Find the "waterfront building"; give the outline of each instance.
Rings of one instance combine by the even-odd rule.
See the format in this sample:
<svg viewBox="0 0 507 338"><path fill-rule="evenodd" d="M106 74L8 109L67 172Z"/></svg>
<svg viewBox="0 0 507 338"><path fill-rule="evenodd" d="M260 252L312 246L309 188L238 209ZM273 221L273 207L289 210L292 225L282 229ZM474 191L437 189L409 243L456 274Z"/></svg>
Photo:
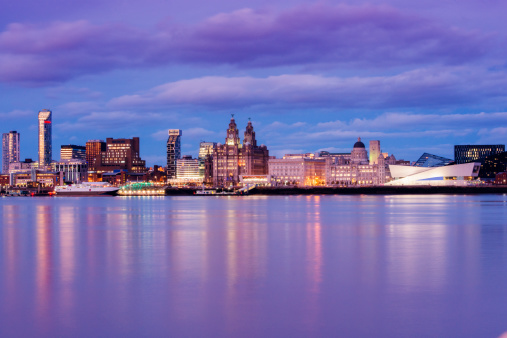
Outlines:
<svg viewBox="0 0 507 338"><path fill-rule="evenodd" d="M479 174L480 179L481 178L493 180L496 176L496 175L507 170L507 152L502 152L500 153L493 154L479 161L481 164L481 168Z"/></svg>
<svg viewBox="0 0 507 338"><path fill-rule="evenodd" d="M15 131L11 131L8 133L2 133L2 174L9 174L9 164L13 162L20 162L20 134Z"/></svg>
<svg viewBox="0 0 507 338"><path fill-rule="evenodd" d="M463 186L476 184L480 168L480 163L468 162L470 163L443 166L439 167L422 167L395 165L389 165L390 172L393 179L385 185L394 186L410 186L414 185L437 186Z"/></svg>
<svg viewBox="0 0 507 338"><path fill-rule="evenodd" d="M213 176L213 172L212 167L213 163L212 159L214 150L218 144L215 142L206 142L202 141L204 142L200 142L199 155L198 157L199 161L199 172L203 179L204 183L208 184L212 184Z"/></svg>
<svg viewBox="0 0 507 338"><path fill-rule="evenodd" d="M146 171L145 162L140 156L140 144L139 137L135 137L131 139L120 139L106 138L106 151L101 152L100 156L97 156L94 165L94 171L99 172L97 173L111 172L115 170L125 170L129 172L142 173Z"/></svg>
<svg viewBox="0 0 507 338"><path fill-rule="evenodd" d="M38 163L33 161L33 160L29 158L22 161L13 162L9 163L8 173L24 172L25 171L33 169L31 168L37 169L38 167Z"/></svg>
<svg viewBox="0 0 507 338"><path fill-rule="evenodd" d="M88 167L87 162L83 159L65 159L55 163L55 172L63 172L63 180L66 182L76 183L87 182L88 180Z"/></svg>
<svg viewBox="0 0 507 338"><path fill-rule="evenodd" d="M86 160L86 148L85 146L73 145L63 145L61 146L60 155L60 159L61 161L66 160L73 160L77 159L82 160Z"/></svg>
<svg viewBox="0 0 507 338"><path fill-rule="evenodd" d="M181 144L182 130L176 129L169 129L168 132L169 136L167 142L167 175L168 179L176 178L176 160L181 158Z"/></svg>
<svg viewBox="0 0 507 338"><path fill-rule="evenodd" d="M251 121L248 122L244 136L243 143L241 143L237 126L232 116L226 136L225 144L218 144L213 153L213 186L236 186L240 181L240 175L268 175L268 167L269 151L265 145L258 146L253 127Z"/></svg>
<svg viewBox="0 0 507 338"><path fill-rule="evenodd" d="M102 152L106 152L106 142L105 142L101 140L90 140L86 142L85 153L85 157L86 161L88 164L88 170L91 171L96 171L96 163L101 159L97 160L102 156Z"/></svg>
<svg viewBox="0 0 507 338"><path fill-rule="evenodd" d="M326 156L327 161L326 182L328 185L349 186L377 186L382 185L390 179L388 170L386 170L387 162L380 150L380 141L375 141L369 145L374 150L377 155L377 159L373 160L371 156L369 157L363 142L358 137L358 141L355 143L348 159L343 156ZM393 155L391 160L396 161Z"/></svg>
<svg viewBox="0 0 507 338"><path fill-rule="evenodd" d="M380 141L378 140L371 140L369 143L369 152L370 150L369 157L369 164L371 165L378 164L378 160L381 154Z"/></svg>
<svg viewBox="0 0 507 338"><path fill-rule="evenodd" d="M497 154L505 151L505 145L454 145L454 155L456 164L459 164L479 161L491 155Z"/></svg>
<svg viewBox="0 0 507 338"><path fill-rule="evenodd" d="M414 166L419 167L438 167L447 165L452 164L453 160L443 157L427 153L423 153L419 159L418 159L414 165Z"/></svg>
<svg viewBox="0 0 507 338"><path fill-rule="evenodd" d="M48 172L44 170L40 170L33 168L31 170L27 170L22 172L10 173L10 185L18 187L34 187L38 186L43 187L53 187L62 183L61 179L60 174L52 172Z"/></svg>
<svg viewBox="0 0 507 338"><path fill-rule="evenodd" d="M326 159L322 158L317 159L309 157L301 157L299 158L293 154L291 154L280 159L269 159L269 178L273 186L289 185L302 186L311 186L324 185L326 182L326 169L327 163Z"/></svg>
<svg viewBox="0 0 507 338"><path fill-rule="evenodd" d="M507 185L507 172L502 172L495 175L495 177L494 184L499 185Z"/></svg>
<svg viewBox="0 0 507 338"><path fill-rule="evenodd" d="M183 179L200 180L202 183L203 177L200 172L200 166L199 159L193 159L191 155L186 155L179 159L176 160L176 175L179 180Z"/></svg>
<svg viewBox="0 0 507 338"><path fill-rule="evenodd" d="M52 112L47 109L42 109L38 114L38 156L39 168L45 168L51 165L52 159Z"/></svg>

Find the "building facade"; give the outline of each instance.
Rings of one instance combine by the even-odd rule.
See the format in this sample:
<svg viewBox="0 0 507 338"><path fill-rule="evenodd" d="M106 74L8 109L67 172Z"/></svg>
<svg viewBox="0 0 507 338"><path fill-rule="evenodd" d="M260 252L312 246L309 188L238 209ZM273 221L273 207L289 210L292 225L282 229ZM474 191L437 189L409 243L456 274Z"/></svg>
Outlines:
<svg viewBox="0 0 507 338"><path fill-rule="evenodd" d="M375 160L367 152L364 144L359 137L357 143L355 143L348 159L344 156L338 156L334 157L330 156L326 157L327 161L326 183L329 185L340 186L375 186L384 185L390 178L388 170L386 170L387 162L384 155L380 150L380 141L376 141L370 142L370 149L373 149L374 153L377 157Z"/></svg>
<svg viewBox="0 0 507 338"><path fill-rule="evenodd" d="M505 152L505 145L454 145L454 151L455 163L460 164L478 161L482 160L488 156L500 153Z"/></svg>
<svg viewBox="0 0 507 338"><path fill-rule="evenodd" d="M84 159L68 159L66 160L62 160L54 164L56 172L63 172L63 180L66 182L79 183L88 181L88 165Z"/></svg>
<svg viewBox="0 0 507 338"><path fill-rule="evenodd" d="M96 163L101 160L99 159L102 155L102 152L106 152L106 142L99 140L90 140L86 142L85 151L85 158L88 165L88 171L96 171Z"/></svg>
<svg viewBox="0 0 507 338"><path fill-rule="evenodd" d="M168 132L169 136L167 142L167 175L168 179L176 178L176 160L181 159L181 144L182 130L176 129L169 129Z"/></svg>
<svg viewBox="0 0 507 338"><path fill-rule="evenodd" d="M44 168L48 167L51 163L52 159L52 112L47 109L42 109L38 114L38 156L39 168Z"/></svg>
<svg viewBox="0 0 507 338"><path fill-rule="evenodd" d="M94 165L94 170L98 173L111 172L117 170L126 170L127 172L140 173L144 173L146 170L145 161L140 158L140 142L138 136L131 139L120 139L106 138L106 151L101 152L100 156L97 156Z"/></svg>
<svg viewBox="0 0 507 338"><path fill-rule="evenodd" d="M8 133L3 133L2 138L2 174L9 174L9 164L13 162L20 162L20 134L15 131L11 131Z"/></svg>
<svg viewBox="0 0 507 338"><path fill-rule="evenodd" d="M85 146L73 145L63 145L61 146L60 155L60 159L61 161L66 160L77 160L75 159L87 161L86 160L86 148Z"/></svg>
<svg viewBox="0 0 507 338"><path fill-rule="evenodd" d="M258 146L257 142L251 121L248 122L244 136L243 143L241 143L237 126L232 116L227 132L224 145L218 144L213 153L213 186L236 186L240 181L240 175L268 175L268 167L269 151L265 145Z"/></svg>
<svg viewBox="0 0 507 338"><path fill-rule="evenodd" d="M193 159L191 155L186 155L179 159L176 160L176 178L179 180L187 180L198 181L202 182L204 175L200 171L200 159Z"/></svg>
<svg viewBox="0 0 507 338"><path fill-rule="evenodd" d="M326 182L326 173L327 161L323 158L317 159L309 157L303 157L297 158L293 153L280 159L269 159L269 178L273 186L291 185L298 186L313 186L324 185Z"/></svg>

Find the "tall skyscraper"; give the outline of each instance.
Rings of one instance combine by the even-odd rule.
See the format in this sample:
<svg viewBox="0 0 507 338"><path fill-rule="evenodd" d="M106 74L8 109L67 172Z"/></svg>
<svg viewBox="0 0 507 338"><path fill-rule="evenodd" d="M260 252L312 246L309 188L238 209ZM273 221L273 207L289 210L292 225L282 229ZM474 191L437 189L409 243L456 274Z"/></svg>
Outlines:
<svg viewBox="0 0 507 338"><path fill-rule="evenodd" d="M52 113L49 109L44 109L39 112L38 117L39 122L38 137L38 144L39 168L43 168L51 164L52 158Z"/></svg>
<svg viewBox="0 0 507 338"><path fill-rule="evenodd" d="M369 143L369 163L370 165L377 164L378 164L378 160L379 156L381 153L380 145L380 141L378 140L371 140Z"/></svg>
<svg viewBox="0 0 507 338"><path fill-rule="evenodd" d="M176 160L181 158L181 142L182 130L176 129L171 129L167 131L169 135L167 143L167 179L176 178Z"/></svg>
<svg viewBox="0 0 507 338"><path fill-rule="evenodd" d="M2 174L9 174L9 163L16 162L20 162L20 134L15 131L11 131L8 133L4 133L2 136Z"/></svg>
<svg viewBox="0 0 507 338"><path fill-rule="evenodd" d="M85 160L86 158L86 147L84 146L72 145L62 145L61 147L60 156L60 160L71 160L76 159Z"/></svg>

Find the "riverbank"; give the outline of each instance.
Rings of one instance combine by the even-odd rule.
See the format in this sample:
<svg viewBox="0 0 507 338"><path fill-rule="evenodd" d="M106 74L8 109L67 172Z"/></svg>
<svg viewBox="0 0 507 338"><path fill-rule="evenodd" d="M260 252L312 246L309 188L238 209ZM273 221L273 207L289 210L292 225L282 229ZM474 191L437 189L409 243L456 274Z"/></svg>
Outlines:
<svg viewBox="0 0 507 338"><path fill-rule="evenodd" d="M392 195L415 194L502 194L507 193L507 186L450 187L422 186L387 187L349 187L345 188L341 187L258 187L250 191L250 195L355 195L359 194L376 195ZM197 189L166 189L166 195L194 195Z"/></svg>

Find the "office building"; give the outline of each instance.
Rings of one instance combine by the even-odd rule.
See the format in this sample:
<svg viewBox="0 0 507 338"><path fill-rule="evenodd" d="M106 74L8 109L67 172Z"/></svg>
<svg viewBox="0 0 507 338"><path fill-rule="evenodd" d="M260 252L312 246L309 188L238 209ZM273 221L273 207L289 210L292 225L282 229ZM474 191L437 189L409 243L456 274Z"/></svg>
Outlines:
<svg viewBox="0 0 507 338"><path fill-rule="evenodd" d="M9 174L9 164L13 162L20 162L20 134L15 131L11 131L8 133L3 133L2 138L2 174Z"/></svg>
<svg viewBox="0 0 507 338"><path fill-rule="evenodd" d="M43 169L47 167L51 164L52 158L52 112L47 109L42 109L38 114L38 156L39 168Z"/></svg>
<svg viewBox="0 0 507 338"><path fill-rule="evenodd" d="M204 176L200 172L199 159L193 159L191 155L186 155L179 159L176 160L176 175L178 180L194 180L202 182Z"/></svg>
<svg viewBox="0 0 507 338"><path fill-rule="evenodd" d="M269 159L269 178L273 186L289 185L302 186L311 186L324 185L326 182L326 159L322 158L318 159L311 157L299 157L294 154L289 154L280 159Z"/></svg>
<svg viewBox="0 0 507 338"><path fill-rule="evenodd" d="M61 161L66 160L73 160L77 159L82 160L86 160L86 147L84 146L72 145L63 145L61 146L60 155L60 159Z"/></svg>
<svg viewBox="0 0 507 338"><path fill-rule="evenodd" d="M65 159L55 163L55 172L63 172L63 178L64 182L71 183L79 183L88 181L88 165L84 159Z"/></svg>
<svg viewBox="0 0 507 338"><path fill-rule="evenodd" d="M176 160L181 158L181 142L182 130L176 129L171 129L167 131L169 136L167 142L167 179L176 178Z"/></svg>
<svg viewBox="0 0 507 338"><path fill-rule="evenodd" d="M505 145L454 145L454 155L456 164L460 164L480 161L489 156L503 152L505 152Z"/></svg>
<svg viewBox="0 0 507 338"><path fill-rule="evenodd" d="M102 153L106 151L106 144L104 141L100 140L90 140L86 142L85 157L86 161L88 164L88 170L91 171L96 171L96 163L101 160L96 159L101 157Z"/></svg>
<svg viewBox="0 0 507 338"><path fill-rule="evenodd" d="M236 186L240 181L240 175L268 175L268 167L269 151L265 145L258 146L257 142L251 121L248 122L244 136L243 143L241 143L238 130L233 116L228 127L225 140L225 144L218 144L213 153L213 186Z"/></svg>
<svg viewBox="0 0 507 338"><path fill-rule="evenodd" d="M397 161L392 154L390 157L385 158L384 154L380 152L380 141L376 141L370 142L370 149L373 149L374 153L378 159L373 159L370 153L369 157L364 144L359 137L358 140L354 145L349 158L342 156L325 156L327 162L326 181L327 185L340 186L377 186L382 185L390 179L389 173L386 169L388 158L392 161Z"/></svg>
<svg viewBox="0 0 507 338"><path fill-rule="evenodd" d="M427 153L423 153L419 159L418 159L414 165L414 166L419 167L438 167L447 165L452 164L453 160L443 157Z"/></svg>
<svg viewBox="0 0 507 338"><path fill-rule="evenodd" d="M503 152L501 153L497 153L489 156L480 161L481 162L481 166L479 174L479 178L489 179L493 180L497 174L507 171L507 152Z"/></svg>
<svg viewBox="0 0 507 338"><path fill-rule="evenodd" d="M216 142L206 142L202 141L204 142L200 142L199 155L198 157L199 161L199 173L203 178L204 183L208 184L212 184L213 178L213 168L212 170L213 160L212 161L214 149L216 148L217 144Z"/></svg>
<svg viewBox="0 0 507 338"><path fill-rule="evenodd" d="M106 151L101 152L100 156L96 156L94 164L94 171L101 173L114 171L115 170L126 170L127 172L140 173L146 172L145 161L140 158L140 144L138 136L131 139L120 139L106 138Z"/></svg>

